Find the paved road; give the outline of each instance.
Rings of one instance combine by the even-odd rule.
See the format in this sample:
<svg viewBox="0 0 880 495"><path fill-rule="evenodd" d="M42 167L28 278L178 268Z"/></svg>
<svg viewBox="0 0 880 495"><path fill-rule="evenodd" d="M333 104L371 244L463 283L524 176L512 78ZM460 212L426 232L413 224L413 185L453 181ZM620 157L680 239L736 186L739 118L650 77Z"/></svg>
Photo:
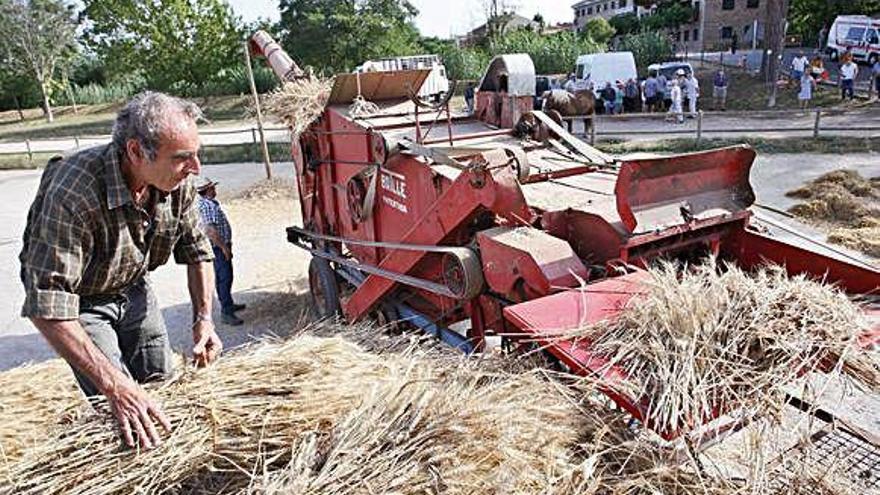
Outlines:
<svg viewBox="0 0 880 495"><path fill-rule="evenodd" d="M769 138L811 136L815 118L814 114L755 112L748 114L731 114L706 115L703 122L704 137L753 137L757 130L769 128L789 129L796 128L809 129L801 132L790 131L760 132L760 136ZM677 126L666 123L662 117L655 115L635 114L621 118L609 118L598 116L597 131L601 133L613 133L612 137L625 137L629 139L657 139L672 137L670 132L693 136L696 129L696 122L690 119L683 125ZM837 127L832 131L823 131L822 135L874 136L880 134L880 107L875 106L845 112L834 110L824 113L821 122L822 127ZM200 135L203 145L222 145L248 143L253 143L252 127L244 125L205 129ZM31 140L31 151L65 151L75 149L77 142L72 139ZM24 142L0 142L0 153L24 153L28 149ZM289 142L288 131L275 128L267 132L267 139L272 142ZM105 143L109 140L109 136L95 136L78 140L81 148ZM866 127L877 127L878 131L845 130L851 128ZM583 133L582 124L574 128L576 133ZM727 129L735 132L713 132L713 130ZM633 132L654 134L631 134Z"/></svg>
<svg viewBox="0 0 880 495"><path fill-rule="evenodd" d="M731 113L708 113L704 115L702 126L702 137L709 138L758 137L762 138L811 137L816 116L813 112L787 112L783 113L765 112ZM693 119L686 119L684 124L674 124L665 121L665 115L655 114L649 118L643 115L631 116L596 116L596 131L599 138L618 138L630 140L653 140L680 137L696 137L697 121ZM865 137L880 137L880 106L875 105L866 108L848 111L823 112L820 122L822 128L835 130L822 130L821 135L826 136L835 135ZM573 130L575 134L583 134L584 130L582 123L576 122ZM873 128L877 130L866 131L861 128Z"/></svg>
<svg viewBox="0 0 880 495"><path fill-rule="evenodd" d="M202 145L222 145L248 143L253 143L255 138L253 126L243 124L235 126L212 127L200 130L200 137ZM30 141L30 149L34 152L62 152L79 148L84 148L106 143L110 140L110 135L96 135L94 136L84 136L76 140L72 137L62 138L37 139ZM267 127L266 137L269 142L290 142L288 130L275 126ZM28 145L24 142L0 142L0 154L9 153L27 153Z"/></svg>
<svg viewBox="0 0 880 495"><path fill-rule="evenodd" d="M19 266L17 257L21 247L20 236L25 224L27 209L37 188L40 171L0 171L0 194L4 199L0 204L0 221L4 227L0 237L0 371L33 360L40 361L53 357L54 353L28 322L18 316L24 295L18 277ZM301 251L290 246L283 238L283 227L295 221L268 216L260 210L255 218L263 220L252 225L239 225L237 232L242 233L237 239L236 288L249 287L255 292L250 301L254 302L268 279L283 284L285 280L302 281L307 263L303 260ZM784 209L792 205L792 200L783 196L785 192L828 171L841 168L857 169L865 176L880 176L880 161L875 154L853 154L849 155L760 155L752 171L752 183L760 203ZM153 279L169 328L189 317L185 284L180 283L186 274L181 267L171 264L154 272ZM262 177L262 164L209 165L204 173L221 182L221 190L226 193L246 187ZM292 177L291 164L276 164L275 176ZM224 337L231 343L244 341L249 337L231 329ZM184 346L186 335L173 336L173 342L179 347ZM798 227L815 237L821 237L806 227ZM291 201L291 211L295 210L295 203Z"/></svg>

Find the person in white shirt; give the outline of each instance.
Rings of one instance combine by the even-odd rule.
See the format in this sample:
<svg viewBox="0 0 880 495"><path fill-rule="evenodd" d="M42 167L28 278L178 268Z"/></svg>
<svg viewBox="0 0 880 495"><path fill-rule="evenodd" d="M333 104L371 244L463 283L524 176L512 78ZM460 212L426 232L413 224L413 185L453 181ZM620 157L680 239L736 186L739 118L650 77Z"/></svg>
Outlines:
<svg viewBox="0 0 880 495"><path fill-rule="evenodd" d="M809 63L808 59L804 55L803 53L798 53L798 55L792 60L791 65L791 80L798 82L800 82L803 75Z"/></svg>
<svg viewBox="0 0 880 495"><path fill-rule="evenodd" d="M669 111L670 116L674 118L676 123L680 124L684 122L682 103L682 92L679 80L676 79L672 81L671 91L670 89L671 105Z"/></svg>
<svg viewBox="0 0 880 495"><path fill-rule="evenodd" d="M853 62L851 57L848 57L845 62L841 65L839 70L842 100L844 100L848 97L852 100L854 97L854 84L858 74L858 66Z"/></svg>

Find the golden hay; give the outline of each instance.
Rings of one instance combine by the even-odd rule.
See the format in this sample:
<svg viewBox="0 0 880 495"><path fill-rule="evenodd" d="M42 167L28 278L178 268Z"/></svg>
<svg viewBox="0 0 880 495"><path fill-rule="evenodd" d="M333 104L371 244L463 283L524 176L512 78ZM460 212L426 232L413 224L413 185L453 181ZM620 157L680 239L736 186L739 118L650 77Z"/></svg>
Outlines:
<svg viewBox="0 0 880 495"><path fill-rule="evenodd" d="M142 453L123 449L105 412L89 414L50 434L51 441L34 445L0 482L0 494L112 494L121 493L226 494L287 493L320 494L426 493L585 494L621 495L670 493L731 495L793 493L748 480L732 481L708 475L694 462L674 462L672 452L627 426L627 416L594 402L585 384L540 370L505 372L491 358L466 360L450 353L409 347L394 353L367 353L362 347L339 339L304 335L284 343L262 343L227 356L207 370L189 371L177 380L152 391L171 418L175 429L160 448ZM330 331L341 326L324 325L313 330ZM839 487L855 486L851 481L840 478Z"/></svg>
<svg viewBox="0 0 880 495"><path fill-rule="evenodd" d="M41 364L31 364L0 373L0 478L9 463L18 459L25 450L38 444L48 436L50 426L56 425L66 417L73 418L77 406L82 404L82 395L77 387L70 369L64 360L55 359Z"/></svg>
<svg viewBox="0 0 880 495"><path fill-rule="evenodd" d="M632 378L620 387L634 398L645 397L650 401L645 405L647 422L660 431L688 430L713 416L714 409L722 405L730 410L742 408L755 414L769 413L782 404L777 398L781 387L794 382L802 373L820 368L828 360L862 385L874 391L880 390L880 362L875 355L857 347L857 337L870 328L862 311L837 289L800 277L788 278L781 267L768 267L750 275L733 266L719 267L712 259L703 265L689 267L682 272L677 265L668 262L652 268L648 294L632 300L618 318L580 330L578 337L592 341L594 349L609 361L608 367L619 366Z"/></svg>
<svg viewBox="0 0 880 495"><path fill-rule="evenodd" d="M828 241L854 249L875 257L880 257L880 180L873 178L868 180L860 176L857 171L839 170L824 175L802 187L785 194L805 201L790 208L789 212L798 217L830 232Z"/></svg>
<svg viewBox="0 0 880 495"><path fill-rule="evenodd" d="M231 199L232 201L241 200L249 201L258 200L293 199L296 197L296 186L294 181L287 179L275 177L276 178L260 180L246 189L235 194Z"/></svg>
<svg viewBox="0 0 880 495"><path fill-rule="evenodd" d="M265 104L266 111L280 120L290 128L294 138L300 134L317 118L321 115L329 98L333 83L333 79L326 79L315 76L311 78L301 79L291 82L286 82L279 88L270 93L267 97Z"/></svg>
<svg viewBox="0 0 880 495"><path fill-rule="evenodd" d="M72 493L158 493L174 487L197 487L199 478L220 471L226 476L227 485L238 489L249 486L258 473L287 464L296 440L313 435L329 446L335 441L348 445L338 431L362 428L362 436L385 432L363 419L398 421L395 411L414 421L413 412L418 411L438 435L433 460L437 468L462 473L462 484L497 483L511 465L517 467L516 483L534 487L547 483L558 453L576 440L574 408L536 375L505 381L480 371L432 366L414 354L392 357L367 354L357 346L338 339L325 339L303 336L285 344L259 346L239 354L228 356L208 370L192 372L153 391L176 428L159 449L138 454L122 449L109 417L96 413L57 433L51 442L33 447L8 473L8 484L0 487L2 494ZM457 456L440 453L454 439L461 445ZM407 436L407 428L398 432L400 442L426 446ZM484 436L485 447L474 446L472 440ZM337 455L357 455L348 449L339 449Z"/></svg>

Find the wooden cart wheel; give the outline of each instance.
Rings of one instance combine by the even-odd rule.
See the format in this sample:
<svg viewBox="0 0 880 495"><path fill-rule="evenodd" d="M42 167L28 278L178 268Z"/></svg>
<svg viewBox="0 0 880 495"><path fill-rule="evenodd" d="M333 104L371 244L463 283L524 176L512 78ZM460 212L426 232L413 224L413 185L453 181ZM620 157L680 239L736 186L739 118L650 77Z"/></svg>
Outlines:
<svg viewBox="0 0 880 495"><path fill-rule="evenodd" d="M309 265L309 284L313 308L320 319L331 318L341 315L341 307L339 297L339 286L335 273L327 260L319 257L313 257Z"/></svg>

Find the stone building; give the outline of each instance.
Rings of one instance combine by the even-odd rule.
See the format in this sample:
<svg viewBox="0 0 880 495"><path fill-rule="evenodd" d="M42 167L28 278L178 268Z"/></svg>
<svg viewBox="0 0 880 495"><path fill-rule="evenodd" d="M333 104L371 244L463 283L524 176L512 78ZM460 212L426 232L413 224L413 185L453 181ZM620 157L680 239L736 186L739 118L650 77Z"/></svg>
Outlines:
<svg viewBox="0 0 880 495"><path fill-rule="evenodd" d="M686 50L691 52L728 50L735 37L739 49L747 49L753 46L762 47L767 17L767 6L770 0L705 0L704 4L697 0L693 4L698 13L693 22L681 26L680 30L671 34L679 50Z"/></svg>
<svg viewBox="0 0 880 495"><path fill-rule="evenodd" d="M588 21L593 18L600 17L607 20L617 15L637 12L637 7L634 0L583 0L571 6L575 15L573 28L576 32L580 32Z"/></svg>
<svg viewBox="0 0 880 495"><path fill-rule="evenodd" d="M753 40L758 47L762 46L767 14L767 5L770 0L682 0L695 8L694 20L669 33L678 51L697 52L701 50L714 51L729 48L735 36L741 49L751 48ZM575 16L574 24L575 30L579 32L590 18L601 17L606 19L626 13L634 13L641 17L652 14L653 8L648 9L637 6L634 0L582 0L572 6Z"/></svg>

